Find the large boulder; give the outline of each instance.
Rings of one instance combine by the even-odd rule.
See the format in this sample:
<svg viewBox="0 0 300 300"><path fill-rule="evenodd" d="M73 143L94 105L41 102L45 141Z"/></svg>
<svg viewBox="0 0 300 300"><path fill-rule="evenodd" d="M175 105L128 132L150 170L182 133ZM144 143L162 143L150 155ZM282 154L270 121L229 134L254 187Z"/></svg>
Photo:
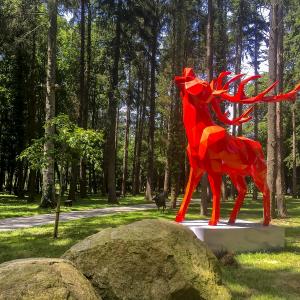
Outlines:
<svg viewBox="0 0 300 300"><path fill-rule="evenodd" d="M230 298L227 289L221 285L220 271L217 260L210 250L187 228L174 222L158 220L145 220L114 228L108 228L83 240L75 245L62 256L72 261L91 282L101 298L110 300L121 299L139 300L146 299L164 300L169 299L187 300L200 299L220 299L225 300Z"/></svg>
<svg viewBox="0 0 300 300"><path fill-rule="evenodd" d="M94 289L88 280L69 262L62 259L32 258L34 259L23 259L10 261L0 265L0 299L7 300L20 300L18 299L35 300L41 299L45 300L49 299L54 300L95 300L101 298L96 296Z"/></svg>

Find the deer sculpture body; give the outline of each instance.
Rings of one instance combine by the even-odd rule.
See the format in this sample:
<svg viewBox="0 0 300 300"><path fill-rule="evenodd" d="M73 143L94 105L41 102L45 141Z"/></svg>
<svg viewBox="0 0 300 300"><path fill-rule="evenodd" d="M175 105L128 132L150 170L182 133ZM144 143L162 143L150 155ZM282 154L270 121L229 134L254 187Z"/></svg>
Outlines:
<svg viewBox="0 0 300 300"><path fill-rule="evenodd" d="M239 211L243 202L247 189L245 177L251 176L256 186L263 193L263 224L268 225L271 219L270 212L270 194L267 182L267 169L262 148L259 142L243 137L232 136L222 127L214 123L212 119L210 109L214 111L217 118L222 122L229 125L239 125L250 120L253 107L249 108L237 118L230 120L227 113L223 113L220 107L221 101L249 104L260 102L276 102L286 100L295 100L297 93L300 89L300 85L296 86L291 92L274 96L266 96L275 86L277 82L261 93L254 97L247 98L244 91L245 86L250 80L259 79L259 75L249 77L241 81L236 94L232 95L228 93L229 84L243 77L243 74L236 75L223 85L223 79L231 72L222 72L217 79L209 83L196 77L191 68L184 68L182 76L176 76L175 81L179 89L183 107L183 120L188 142L187 150L190 166L190 173L184 197L176 217L177 222L183 221L193 193L203 174L207 172L213 196L212 215L208 225L217 225L220 218L220 201L222 174L228 174L238 193L233 210L230 216L229 223L235 223Z"/></svg>

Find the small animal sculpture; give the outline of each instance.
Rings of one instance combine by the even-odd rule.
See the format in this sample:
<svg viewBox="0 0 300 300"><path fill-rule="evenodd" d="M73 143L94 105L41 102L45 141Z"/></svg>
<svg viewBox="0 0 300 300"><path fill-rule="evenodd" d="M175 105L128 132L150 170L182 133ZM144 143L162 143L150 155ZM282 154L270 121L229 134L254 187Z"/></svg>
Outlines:
<svg viewBox="0 0 300 300"><path fill-rule="evenodd" d="M166 208L166 201L168 198L168 196L166 192L162 192L160 193L155 195L152 199L154 201L155 201L158 211L159 210L161 206L162 207L162 211L164 212Z"/></svg>
<svg viewBox="0 0 300 300"><path fill-rule="evenodd" d="M183 120L188 142L187 150L190 166L190 173L184 197L176 218L177 223L183 221L193 193L203 174L207 172L213 196L212 215L208 225L217 225L220 218L220 199L222 175L228 174L237 190L238 194L234 207L229 219L229 223L234 223L243 202L247 189L245 177L251 176L258 189L262 192L263 196L264 219L263 224L268 225L270 221L270 193L267 183L267 169L262 148L259 142L243 137L232 136L222 127L214 123L211 113L212 109L217 119L228 125L239 125L250 120L249 114L253 110L253 106L249 108L240 116L232 120L228 119L228 114L222 112L220 105L224 100L234 103L253 104L259 102L277 102L285 100L295 100L300 88L300 83L291 91L285 94L266 96L275 87L278 82L273 83L270 87L256 96L247 97L244 90L246 84L251 80L258 79L259 75L252 76L241 81L235 95L228 94L229 85L243 77L243 73L236 75L223 85L223 80L231 72L222 72L218 78L210 83L197 77L191 68L184 68L182 76L175 76L175 81L180 91L183 108Z"/></svg>
<svg viewBox="0 0 300 300"><path fill-rule="evenodd" d="M69 199L68 199L64 201L64 205L67 207L72 207L73 201Z"/></svg>

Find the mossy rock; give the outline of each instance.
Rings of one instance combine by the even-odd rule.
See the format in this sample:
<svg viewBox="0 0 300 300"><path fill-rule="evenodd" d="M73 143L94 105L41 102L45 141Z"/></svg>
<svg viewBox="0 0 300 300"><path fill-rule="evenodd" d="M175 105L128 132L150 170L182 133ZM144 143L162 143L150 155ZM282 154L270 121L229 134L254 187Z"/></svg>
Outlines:
<svg viewBox="0 0 300 300"><path fill-rule="evenodd" d="M61 259L33 258L31 259L20 259L7 262L0 265L0 299L3 300L51 300L62 300L66 299L71 300L91 300L102 299L98 297L89 281L68 261Z"/></svg>
<svg viewBox="0 0 300 300"><path fill-rule="evenodd" d="M98 294L104 299L114 300L119 299L137 300L148 299L162 300L171 299L185 300L202 299L230 299L230 295L227 289L221 284L221 275L217 259L204 243L197 239L193 232L181 225L174 222L158 220L144 220L115 228L109 228L91 236L76 244L64 254L63 258L71 260L82 273L90 280Z"/></svg>

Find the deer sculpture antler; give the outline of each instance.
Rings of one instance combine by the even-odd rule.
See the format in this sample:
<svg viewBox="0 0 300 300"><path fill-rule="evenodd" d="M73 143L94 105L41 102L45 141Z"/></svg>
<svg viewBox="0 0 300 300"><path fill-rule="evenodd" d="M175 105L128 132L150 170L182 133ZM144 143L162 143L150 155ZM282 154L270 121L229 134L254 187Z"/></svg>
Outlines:
<svg viewBox="0 0 300 300"><path fill-rule="evenodd" d="M261 78L261 75L254 75L244 79L240 83L237 90L237 93L234 95L228 94L229 85L238 80L244 76L244 74L239 74L234 76L228 81L223 85L223 79L232 73L227 71L221 73L216 80L214 80L210 83L210 87L212 91L213 96L211 102L213 108L219 120L229 125L239 125L243 123L247 122L253 118L250 115L254 107L252 106L245 111L238 117L232 120L228 119L228 113L224 114L221 110L220 106L220 102L225 100L233 103L252 104L259 102L279 102L284 100L288 100L295 101L297 94L300 90L300 84L296 85L294 89L288 93L270 96L266 96L278 83L278 81L275 82L269 87L262 92L255 96L248 98L245 93L245 87L248 82Z"/></svg>

